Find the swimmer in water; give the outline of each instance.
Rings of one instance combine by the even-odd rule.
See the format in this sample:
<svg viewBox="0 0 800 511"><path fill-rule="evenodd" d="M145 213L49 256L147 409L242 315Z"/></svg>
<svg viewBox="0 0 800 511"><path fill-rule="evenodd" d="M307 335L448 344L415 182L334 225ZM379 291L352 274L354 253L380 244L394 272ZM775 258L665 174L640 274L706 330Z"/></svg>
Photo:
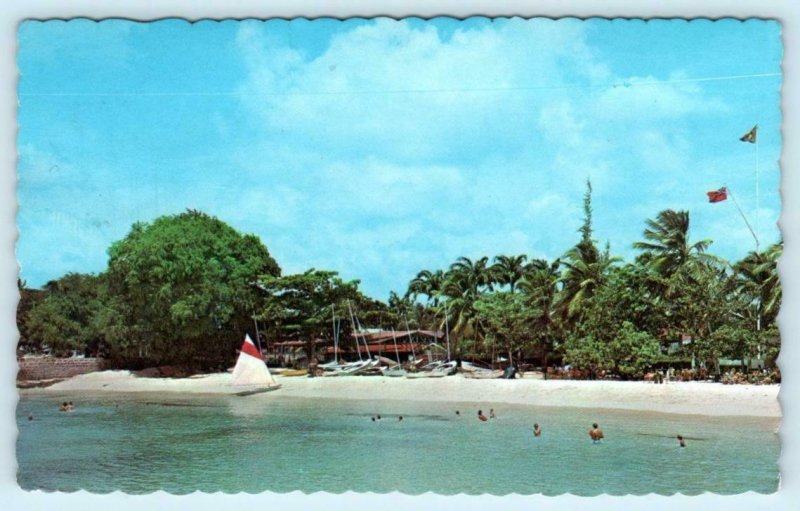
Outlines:
<svg viewBox="0 0 800 511"><path fill-rule="evenodd" d="M592 428L589 432L590 437L594 443L599 443L604 437L604 433L599 427L597 423L593 423Z"/></svg>
<svg viewBox="0 0 800 511"><path fill-rule="evenodd" d="M487 421L488 420L486 416L484 415L483 414L482 410L479 410L478 412L478 416L479 420L483 421Z"/></svg>
<svg viewBox="0 0 800 511"><path fill-rule="evenodd" d="M493 419L497 417L493 408L489 410L491 411L490 412L489 417Z"/></svg>
<svg viewBox="0 0 800 511"><path fill-rule="evenodd" d="M59 411L64 411L62 412L68 411L68 404L67 402L63 402L59 407Z"/></svg>
<svg viewBox="0 0 800 511"><path fill-rule="evenodd" d="M677 435L677 439L679 442L679 446L682 448L686 447L686 444L684 439L681 435Z"/></svg>
<svg viewBox="0 0 800 511"><path fill-rule="evenodd" d="M402 421L403 420L403 416L399 416L398 421Z"/></svg>
<svg viewBox="0 0 800 511"><path fill-rule="evenodd" d="M457 416L460 415L460 413L457 409L455 413Z"/></svg>
<svg viewBox="0 0 800 511"><path fill-rule="evenodd" d="M540 437L542 432L538 423L535 423L533 429L533 433L535 437Z"/></svg>

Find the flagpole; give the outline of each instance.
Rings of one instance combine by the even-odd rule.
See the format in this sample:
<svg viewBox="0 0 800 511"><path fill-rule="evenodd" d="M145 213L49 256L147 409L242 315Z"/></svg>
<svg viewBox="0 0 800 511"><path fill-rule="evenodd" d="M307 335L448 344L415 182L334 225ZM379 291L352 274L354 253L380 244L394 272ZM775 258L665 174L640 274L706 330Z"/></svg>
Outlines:
<svg viewBox="0 0 800 511"><path fill-rule="evenodd" d="M756 215L755 222L756 232L760 231L760 192L759 165L759 140L760 136L756 135L755 145L756 153ZM756 252L759 253L758 243L757 241Z"/></svg>
<svg viewBox="0 0 800 511"><path fill-rule="evenodd" d="M730 188L726 185L725 187L732 200L743 219L746 225L754 238L756 246L756 251L758 254L759 248L759 241L757 236L739 205L734 196Z"/></svg>

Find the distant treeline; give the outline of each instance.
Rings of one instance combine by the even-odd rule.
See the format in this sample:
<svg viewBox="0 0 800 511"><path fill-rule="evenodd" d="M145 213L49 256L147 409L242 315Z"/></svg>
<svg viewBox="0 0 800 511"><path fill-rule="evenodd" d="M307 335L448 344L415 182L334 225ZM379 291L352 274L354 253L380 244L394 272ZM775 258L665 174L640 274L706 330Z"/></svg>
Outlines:
<svg viewBox="0 0 800 511"><path fill-rule="evenodd" d="M650 368L692 360L716 371L720 358L743 360L760 357L772 366L781 346L775 321L782 296L776 265L782 251L781 242L732 264L708 252L711 240L689 241L689 212L665 210L646 222L642 241L633 244L640 253L631 264L611 255L608 245L602 251L592 237L591 185L584 196L584 218L576 245L556 260L530 259L525 255L500 255L473 260L462 256L446 269L419 271L404 293L391 293L387 303L368 298L358 290L359 281L342 281L336 272L314 270L286 277L257 236L240 234L222 221L197 211L157 218L152 224L136 223L127 237L110 245L108 269L98 275L70 273L36 291L20 283L21 299L17 314L21 348L28 351L50 350L58 356L77 351L104 356L120 367L173 364L196 369L219 369L230 364L245 332L274 340L305 340L311 356L314 338L333 339L332 316L342 317L340 337L344 345L352 342L351 310L363 327L449 329L452 356L515 363L528 360L546 366L555 361L596 372L611 371L623 378L639 378Z"/></svg>

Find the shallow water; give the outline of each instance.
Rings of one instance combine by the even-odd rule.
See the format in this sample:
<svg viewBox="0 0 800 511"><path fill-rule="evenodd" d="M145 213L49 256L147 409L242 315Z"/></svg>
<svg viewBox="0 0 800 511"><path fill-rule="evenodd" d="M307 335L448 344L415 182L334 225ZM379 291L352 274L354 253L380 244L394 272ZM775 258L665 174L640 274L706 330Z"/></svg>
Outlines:
<svg viewBox="0 0 800 511"><path fill-rule="evenodd" d="M751 490L768 494L778 489L778 419L751 417L711 417L623 411L501 405L283 398L278 392L252 396L180 396L142 393L126 395L68 396L23 396L18 406L18 482L23 489L106 492L119 489L129 493L148 493L160 489L181 494L194 491L215 492L355 491L457 494L508 493L557 495L568 492L581 495L714 492L728 495ZM586 432L596 420L607 435L601 444L592 444ZM485 411L494 406L498 418L482 423L475 418L479 407ZM74 412L58 412L58 404L66 399L76 401ZM531 432L533 422L539 422L544 434L536 439ZM687 438L687 448L680 449L675 438L678 432Z"/></svg>

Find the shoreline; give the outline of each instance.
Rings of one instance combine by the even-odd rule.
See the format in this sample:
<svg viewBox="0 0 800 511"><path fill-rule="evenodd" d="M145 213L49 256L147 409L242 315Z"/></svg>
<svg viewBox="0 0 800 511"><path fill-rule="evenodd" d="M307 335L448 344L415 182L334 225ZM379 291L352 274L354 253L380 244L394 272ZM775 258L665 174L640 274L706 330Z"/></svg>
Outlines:
<svg viewBox="0 0 800 511"><path fill-rule="evenodd" d="M481 380L464 378L460 375L431 379L412 379L377 376L307 377L283 377L276 374L276 379L283 387L275 392L284 397L437 402L480 402L535 406L610 409L651 412L713 416L749 416L781 418L781 408L778 399L780 385L726 385L708 382L675 382L660 384L637 381L610 381L517 379L513 380L493 379ZM233 394L242 389L229 386L230 373L219 373L183 378L154 378L138 377L127 371L103 371L76 376L46 387L18 388L19 396L90 392L95 393L113 393L162 392L192 394Z"/></svg>

